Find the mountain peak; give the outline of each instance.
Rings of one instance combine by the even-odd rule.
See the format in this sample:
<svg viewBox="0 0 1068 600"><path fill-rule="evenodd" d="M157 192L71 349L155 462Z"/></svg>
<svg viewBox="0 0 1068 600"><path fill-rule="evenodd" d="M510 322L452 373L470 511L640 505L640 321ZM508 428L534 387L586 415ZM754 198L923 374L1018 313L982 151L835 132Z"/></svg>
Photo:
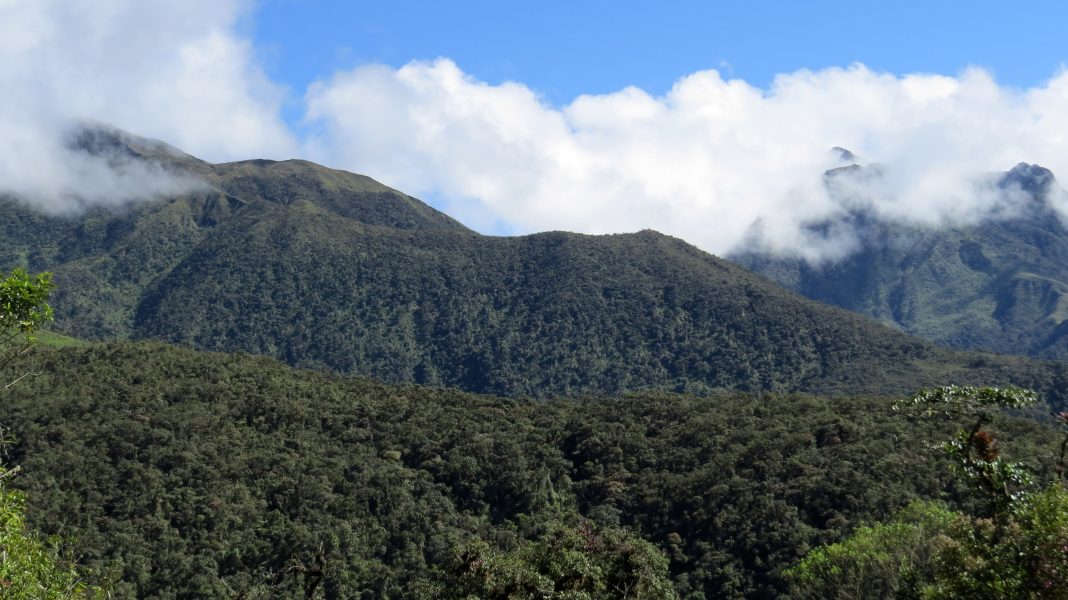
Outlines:
<svg viewBox="0 0 1068 600"><path fill-rule="evenodd" d="M256 159L212 165L207 179L219 189L232 196L247 202L263 201L273 204L290 206L303 200L337 215L369 225L405 229L433 229L472 232L459 222L419 200L391 188L367 176L329 168L300 159L280 161Z"/></svg>
<svg viewBox="0 0 1068 600"><path fill-rule="evenodd" d="M111 161L116 160L150 160L159 162L200 163L201 161L162 141L134 135L113 126L93 121L77 121L66 130L64 142L67 148Z"/></svg>
<svg viewBox="0 0 1068 600"><path fill-rule="evenodd" d="M1016 187L1037 197L1044 196L1056 182L1056 178L1050 170L1036 164L1031 164L1020 162L1010 170L1000 179L998 186L1003 189L1012 187Z"/></svg>
<svg viewBox="0 0 1068 600"><path fill-rule="evenodd" d="M245 204L265 203L287 206L308 202L331 213L368 225L405 229L443 229L471 233L462 224L426 204L363 175L332 169L300 159L282 160L256 159L214 164L200 160L164 142L131 134L108 124L92 121L75 121L68 127L63 140L68 150L103 162L118 174L126 172L128 166L143 163L152 169L196 181Z"/></svg>
<svg viewBox="0 0 1068 600"><path fill-rule="evenodd" d="M839 160L845 162L849 162L857 160L857 158L855 154L849 150L838 146L836 146L831 148L830 152Z"/></svg>

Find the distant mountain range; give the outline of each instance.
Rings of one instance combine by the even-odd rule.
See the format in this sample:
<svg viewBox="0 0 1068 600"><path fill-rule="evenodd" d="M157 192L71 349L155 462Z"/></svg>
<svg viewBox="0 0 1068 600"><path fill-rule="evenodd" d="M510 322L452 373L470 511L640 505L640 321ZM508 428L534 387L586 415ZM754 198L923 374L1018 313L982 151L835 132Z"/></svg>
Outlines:
<svg viewBox="0 0 1068 600"><path fill-rule="evenodd" d="M1039 166L1022 163L1002 175L997 186L1024 194L1024 201L1013 209L968 226L930 228L889 221L861 208L847 213L835 222L809 223L810 231L826 231L836 227L852 229L861 246L841 261L815 265L798 258L783 258L760 252L741 253L729 258L808 297L874 317L884 323L947 346L1051 358L1068 358L1068 229L1049 201L1052 196L1061 192L1051 171ZM830 181L843 173L836 170L826 175Z"/></svg>
<svg viewBox="0 0 1068 600"><path fill-rule="evenodd" d="M242 351L274 356L291 364L485 393L538 396L620 392L652 388L701 393L721 389L883 393L907 393L921 386L958 381L1013 382L1064 390L1065 370L1059 365L949 351L850 312L810 301L738 266L654 231L600 237L557 232L518 237L484 237L411 197L364 177L300 161L248 161L210 165L164 144L103 127L84 127L72 137L72 146L96 156L143 161L203 182L183 195L89 209L76 215L49 215L14 197L0 200L0 265L53 271L59 288L54 298L56 329L86 339L156 339L207 350ZM951 250L976 295L993 283L1013 251L1007 244L1014 230L1001 228L1003 240L962 237L952 248L933 245L928 261ZM1012 282L1016 300L992 311L1000 315L1044 310L1056 320L1061 281L1045 270L1021 266ZM938 274L930 261L927 280L917 280L881 318L949 310L926 283ZM884 281L859 269L876 264L892 279L891 268L914 250L881 246L857 257L858 271L842 270L842 276ZM1037 217L1020 246L1034 249L1037 262L1056 260L1049 224ZM807 267L748 261L764 273L806 273L792 287L810 293Z"/></svg>

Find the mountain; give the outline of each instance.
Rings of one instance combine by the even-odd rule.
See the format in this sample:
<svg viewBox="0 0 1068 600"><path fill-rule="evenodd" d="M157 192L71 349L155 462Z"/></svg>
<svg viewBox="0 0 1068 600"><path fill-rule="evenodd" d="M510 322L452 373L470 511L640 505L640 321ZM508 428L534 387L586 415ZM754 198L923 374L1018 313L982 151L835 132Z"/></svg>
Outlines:
<svg viewBox="0 0 1068 600"><path fill-rule="evenodd" d="M972 225L940 228L929 228L888 221L859 208L837 220L810 224L811 231L849 230L856 233L860 248L840 261L814 265L803 260L750 251L732 256L733 260L805 296L873 317L884 323L944 345L1049 358L1068 358L1068 228L1050 203L1060 191L1051 172L1039 166L1021 163L1001 176L998 186L1023 197L1017 205Z"/></svg>
<svg viewBox="0 0 1068 600"><path fill-rule="evenodd" d="M611 393L651 388L705 393L719 389L907 393L921 386L959 381L1045 381L1062 377L1059 367L984 356L955 354L843 310L812 302L742 268L657 232L600 236L555 232L516 237L481 236L423 203L364 177L300 161L247 161L211 165L160 143L98 126L72 136L77 147L100 156L149 161L160 169L199 180L186 194L93 208L75 215L49 215L14 197L0 200L0 263L55 272L56 329L87 339L156 339L207 350L243 351L273 356L291 364L486 393L539 396Z"/></svg>

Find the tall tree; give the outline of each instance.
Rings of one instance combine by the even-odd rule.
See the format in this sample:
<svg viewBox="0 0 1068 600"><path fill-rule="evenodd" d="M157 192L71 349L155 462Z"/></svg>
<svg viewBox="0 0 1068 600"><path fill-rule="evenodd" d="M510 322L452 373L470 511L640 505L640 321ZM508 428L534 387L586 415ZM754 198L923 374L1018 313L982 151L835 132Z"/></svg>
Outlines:
<svg viewBox="0 0 1068 600"><path fill-rule="evenodd" d="M0 579L0 597L13 600L64 600L72 598L103 598L103 591L86 585L75 569L64 561L24 524L25 500L22 494L10 488L8 482L19 468L9 469L0 462ZM31 276L23 269L15 269L10 276L0 281L0 373L4 373L19 357L26 353L36 340L34 335L40 326L52 318L52 309L47 300L54 286L49 272ZM0 422L0 453L12 442ZM3 390L31 374L27 372L10 380L4 375Z"/></svg>
<svg viewBox="0 0 1068 600"><path fill-rule="evenodd" d="M35 334L44 323L52 320L53 310L47 301L54 287L51 273L46 272L31 276L23 269L15 268L10 276L0 281L0 373L4 372L18 357L27 352L35 341ZM6 383L5 388L26 375L22 375L14 380Z"/></svg>
<svg viewBox="0 0 1068 600"><path fill-rule="evenodd" d="M1068 490L1064 486L1065 449L1068 445L1068 412L1056 415L1057 425L1065 435L1054 479L1041 487L1026 465L1003 459L996 432L985 428L1001 409L1019 410L1036 403L1036 396L1028 390L948 386L924 390L894 407L927 417L940 415L965 419L966 427L941 447L953 463L956 477L972 491L978 502L972 510L953 511L932 501L916 503L899 513L892 522L858 528L851 537L836 544L817 548L786 573L794 582L793 596L804 598L918 598L938 600L961 598L1068 598Z"/></svg>

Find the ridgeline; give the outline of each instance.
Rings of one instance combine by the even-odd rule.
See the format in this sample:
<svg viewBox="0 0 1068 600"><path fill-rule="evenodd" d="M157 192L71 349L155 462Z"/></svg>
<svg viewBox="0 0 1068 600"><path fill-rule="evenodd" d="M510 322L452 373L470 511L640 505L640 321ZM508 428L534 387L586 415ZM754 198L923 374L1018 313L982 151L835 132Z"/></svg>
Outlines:
<svg viewBox="0 0 1068 600"><path fill-rule="evenodd" d="M274 357L293 365L498 395L543 397L656 389L703 394L724 390L904 394L924 385L951 383L1016 383L1056 392L1053 402L1061 405L1066 370L1063 365L951 352L848 312L809 301L739 267L655 231L597 237L558 232L516 237L481 236L415 199L363 177L299 161L255 161L210 165L160 143L105 129L85 129L77 146L98 155L145 161L200 182L184 195L88 210L74 215L49 215L11 197L0 202L0 262L54 272L59 289L53 299L58 331L86 340L154 339L212 351L245 351Z"/></svg>

